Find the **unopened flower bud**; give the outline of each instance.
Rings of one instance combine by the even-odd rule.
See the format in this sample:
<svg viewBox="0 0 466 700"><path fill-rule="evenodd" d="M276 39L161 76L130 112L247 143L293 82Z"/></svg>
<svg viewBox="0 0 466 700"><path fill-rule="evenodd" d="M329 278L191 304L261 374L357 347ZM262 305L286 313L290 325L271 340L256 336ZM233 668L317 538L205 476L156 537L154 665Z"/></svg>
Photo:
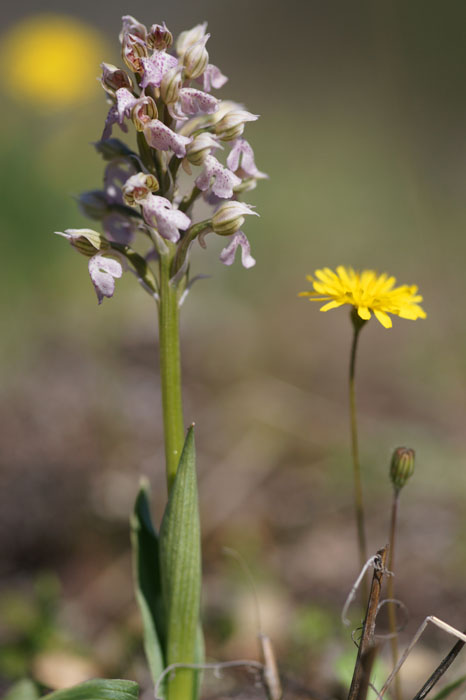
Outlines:
<svg viewBox="0 0 466 700"><path fill-rule="evenodd" d="M230 141L235 139L242 135L244 130L244 126L246 122L254 121L258 119L258 115L255 115L245 110L240 109L238 110L232 110L226 113L215 125L215 132L220 139L226 141Z"/></svg>
<svg viewBox="0 0 466 700"><path fill-rule="evenodd" d="M73 247L79 252L87 257L93 257L100 251L108 250L110 248L110 244L106 238L96 231L89 229L66 229L65 232L55 232L55 233L68 239Z"/></svg>
<svg viewBox="0 0 466 700"><path fill-rule="evenodd" d="M122 47L122 57L128 67L135 73L142 73L144 69L141 59L149 56L148 48L144 41L136 35L127 33L123 38Z"/></svg>
<svg viewBox="0 0 466 700"><path fill-rule="evenodd" d="M134 35L144 41L146 40L147 34L147 29L145 25L140 22L130 15L126 15L122 17L122 28L119 37L120 42L123 43L125 35L129 33Z"/></svg>
<svg viewBox="0 0 466 700"><path fill-rule="evenodd" d="M157 50L164 50L169 49L173 42L173 37L163 21L163 25L155 24L152 25L148 33L147 40L148 44L153 48Z"/></svg>
<svg viewBox="0 0 466 700"><path fill-rule="evenodd" d="M236 233L240 229L244 222L244 216L250 214L259 215L252 210L250 206L242 202L234 201L230 201L221 205L212 218L212 228L214 232L220 235L230 235Z"/></svg>
<svg viewBox="0 0 466 700"><path fill-rule="evenodd" d="M113 96L115 96L116 91L121 88L126 88L131 91L133 87L131 79L125 71L111 64L105 63L101 63L102 73L101 82L102 86L107 93Z"/></svg>
<svg viewBox="0 0 466 700"><path fill-rule="evenodd" d="M131 111L131 117L134 125L137 131L143 131L146 124L153 119L157 119L158 113L157 107L155 101L150 96L146 96L138 99Z"/></svg>
<svg viewBox="0 0 466 700"><path fill-rule="evenodd" d="M412 475L414 471L415 453L413 449L409 448L399 447L394 451L391 462L390 471L390 477L394 488L398 491L404 487L408 480Z"/></svg>
<svg viewBox="0 0 466 700"><path fill-rule="evenodd" d="M151 192L156 192L159 188L159 183L154 175L140 172L130 177L125 183L122 188L123 199L128 206L133 206L144 200Z"/></svg>
<svg viewBox="0 0 466 700"><path fill-rule="evenodd" d="M167 104L171 104L177 101L179 97L180 88L182 87L182 74L183 68L178 65L168 70L167 70L163 76L160 87L160 92L162 100Z"/></svg>
<svg viewBox="0 0 466 700"><path fill-rule="evenodd" d="M197 25L191 29L181 32L177 39L176 46L176 50L179 56L181 56L192 46L201 40L206 34L207 22L203 22L205 23Z"/></svg>
<svg viewBox="0 0 466 700"><path fill-rule="evenodd" d="M209 56L205 46L210 35L208 34L187 49L183 56L183 62L185 69L185 74L188 79L195 79L202 75L208 64L209 60Z"/></svg>
<svg viewBox="0 0 466 700"><path fill-rule="evenodd" d="M221 147L215 137L211 134L207 132L200 132L186 148L186 158L191 164L199 166L202 165L207 155L209 155L212 149Z"/></svg>
<svg viewBox="0 0 466 700"><path fill-rule="evenodd" d="M78 200L79 207L83 214L89 218L99 220L105 217L109 212L109 208L107 198L104 191L100 190L95 190L86 192L79 195Z"/></svg>

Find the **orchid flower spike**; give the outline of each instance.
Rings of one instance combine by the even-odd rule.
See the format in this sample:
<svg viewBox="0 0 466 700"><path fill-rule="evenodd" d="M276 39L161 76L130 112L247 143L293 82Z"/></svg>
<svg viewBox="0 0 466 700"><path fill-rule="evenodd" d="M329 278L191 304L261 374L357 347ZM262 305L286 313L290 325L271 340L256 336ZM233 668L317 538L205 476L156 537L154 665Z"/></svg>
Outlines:
<svg viewBox="0 0 466 700"><path fill-rule="evenodd" d="M95 221L101 229L66 229L61 233L77 251L88 258L89 273L100 303L114 293L115 281L129 268L155 300L160 300L161 266L152 263L166 255L171 282L179 293L190 286L190 253L195 239L202 245L208 232L231 237L219 257L224 264L231 265L239 248L243 266L248 268L256 264L243 228L248 216L259 216L252 206L239 201L244 192L254 188L259 180L267 177L256 165L253 149L243 134L249 122L259 118L239 103L219 98L215 92L224 86L228 79L209 57L207 23L201 23L181 33L176 41L164 21L156 22L147 27L131 15L124 15L120 35L122 62L118 65L102 61L100 82L109 106L101 139L95 143L96 150L106 163L102 189L90 189L78 198L81 211ZM124 133L132 130L131 146L112 135L115 125Z"/></svg>

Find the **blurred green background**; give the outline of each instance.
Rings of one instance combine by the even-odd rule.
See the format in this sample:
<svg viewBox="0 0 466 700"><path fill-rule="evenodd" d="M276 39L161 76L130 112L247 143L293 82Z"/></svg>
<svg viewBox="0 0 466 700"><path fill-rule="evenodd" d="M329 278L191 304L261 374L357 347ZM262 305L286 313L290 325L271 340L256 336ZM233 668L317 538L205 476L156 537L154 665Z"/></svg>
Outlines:
<svg viewBox="0 0 466 700"><path fill-rule="evenodd" d="M1 687L31 671L48 686L91 675L115 674L144 680L137 616L131 590L128 521L140 474L150 476L158 521L165 496L157 352L156 309L131 278L118 281L115 297L98 307L84 261L52 232L87 225L72 197L100 185L104 165L90 144L100 137L107 106L96 80L101 59L120 64L117 38L121 15L129 12L148 25L164 20L174 34L208 19L210 58L230 79L219 95L242 102L262 119L246 128L259 168L271 176L245 198L262 214L245 225L258 266L251 270L224 267L217 261L222 241L208 238L208 250L195 250L193 268L212 277L196 284L182 311L186 421L196 421L205 564L205 613L209 656L230 658L257 653L251 592L233 563L222 555L222 545L235 546L248 561L257 584L265 627L277 645L280 666L314 688L337 690L355 653L348 631L341 628L337 615L358 572L353 522L346 383L351 330L346 309L324 314L296 294L308 287L304 276L318 267L343 264L389 271L402 283L419 284L428 319L414 323L397 319L389 332L373 320L361 337L358 373L361 449L372 551L386 543L390 489L387 476L391 450L401 444L417 449L417 472L402 497L396 588L410 611L404 641L430 613L462 628L465 619L466 529L465 411L466 337L464 298L466 148L464 134L466 103L464 87L466 4L460 0L393 2L228 2L98 3L47 0L40 9L49 14L34 37L45 49L33 50L23 23L39 15L36 2L8 5L0 49L3 66L1 150L2 315L0 425L0 531L3 619L0 664ZM413 691L452 642L433 630L405 676ZM57 62L53 50L73 51L53 22L56 13L80 24L76 63ZM33 81L49 70L60 75L39 95Z"/></svg>

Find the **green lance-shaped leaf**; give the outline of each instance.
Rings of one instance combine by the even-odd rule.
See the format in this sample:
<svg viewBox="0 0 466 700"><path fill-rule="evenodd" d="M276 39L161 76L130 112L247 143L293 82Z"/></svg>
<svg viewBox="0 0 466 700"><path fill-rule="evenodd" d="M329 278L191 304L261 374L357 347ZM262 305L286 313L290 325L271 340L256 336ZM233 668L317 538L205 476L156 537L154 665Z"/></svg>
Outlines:
<svg viewBox="0 0 466 700"><path fill-rule="evenodd" d="M201 623L202 622L198 621L195 646L194 659L194 664L202 665L205 661L205 649L204 636ZM196 700L199 696L203 678L203 671L198 671L195 676L192 692L192 700Z"/></svg>
<svg viewBox="0 0 466 700"><path fill-rule="evenodd" d="M22 679L13 685L9 690L6 695L3 696L3 700L39 700L39 693L36 684L28 679Z"/></svg>
<svg viewBox="0 0 466 700"><path fill-rule="evenodd" d="M131 518L131 539L133 554L133 564L136 598L140 609L143 625L144 649L154 685L165 667L163 650L165 643L165 615L162 597L159 558L159 546L158 537L153 525L150 512L149 490L147 480L142 480L136 500L133 514Z"/></svg>
<svg viewBox="0 0 466 700"><path fill-rule="evenodd" d="M139 696L139 687L137 683L132 681L122 680L94 679L82 683L73 687L53 692L44 696L48 700L137 700Z"/></svg>
<svg viewBox="0 0 466 700"><path fill-rule="evenodd" d="M194 433L192 426L188 432L161 526L160 539L160 553L162 590L167 618L167 639L165 660L168 666L174 663L199 663L200 644L198 637L200 602L201 572L200 531L195 461ZM167 681L168 700L187 700L195 697L197 692L196 673L191 670L177 670L175 675Z"/></svg>

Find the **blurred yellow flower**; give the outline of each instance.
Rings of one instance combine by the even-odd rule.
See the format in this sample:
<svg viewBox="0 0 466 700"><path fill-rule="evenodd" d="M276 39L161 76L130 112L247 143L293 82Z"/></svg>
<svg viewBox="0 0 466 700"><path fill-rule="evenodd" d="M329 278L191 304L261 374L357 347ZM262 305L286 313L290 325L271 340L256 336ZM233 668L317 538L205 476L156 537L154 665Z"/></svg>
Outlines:
<svg viewBox="0 0 466 700"><path fill-rule="evenodd" d="M72 17L52 14L41 14L27 17L10 28L0 41L0 58L3 78L2 83L3 89L18 98L26 99L41 109L53 110L59 108L72 106L78 102L91 96L96 91L99 66L105 45L105 41L100 33L91 27Z"/></svg>
<svg viewBox="0 0 466 700"><path fill-rule="evenodd" d="M410 286L406 285L394 287L396 279L385 274L379 275L370 269L359 272L343 266L338 266L335 272L328 268L320 269L314 272L315 279L310 275L306 277L313 285L313 291L303 292L299 295L309 297L311 301L329 301L319 310L326 311L347 304L351 305L356 309L360 318L364 320L371 319L371 310L380 323L386 328L392 328L392 320L388 314L396 315L402 318L414 320L421 318L426 318L426 314L419 304L424 298L417 293L418 289L415 285Z"/></svg>

